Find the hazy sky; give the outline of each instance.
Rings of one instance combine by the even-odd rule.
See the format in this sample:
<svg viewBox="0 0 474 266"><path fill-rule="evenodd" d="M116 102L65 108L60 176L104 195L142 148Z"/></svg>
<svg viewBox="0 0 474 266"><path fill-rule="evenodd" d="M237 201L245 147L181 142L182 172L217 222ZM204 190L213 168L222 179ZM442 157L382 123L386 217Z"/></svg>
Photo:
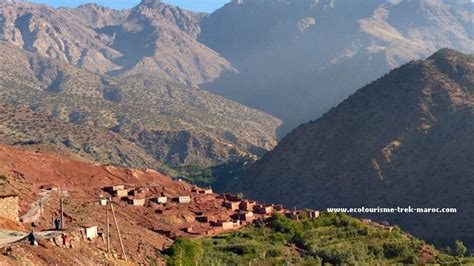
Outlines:
<svg viewBox="0 0 474 266"><path fill-rule="evenodd" d="M125 8L129 8L134 6L141 2L140 0L27 0L27 2L43 3L48 4L55 7L62 6L75 7L81 4L87 3L94 2L101 5L119 9ZM179 6L186 9L194 11L205 12L211 12L228 2L231 0L164 0L163 2Z"/></svg>

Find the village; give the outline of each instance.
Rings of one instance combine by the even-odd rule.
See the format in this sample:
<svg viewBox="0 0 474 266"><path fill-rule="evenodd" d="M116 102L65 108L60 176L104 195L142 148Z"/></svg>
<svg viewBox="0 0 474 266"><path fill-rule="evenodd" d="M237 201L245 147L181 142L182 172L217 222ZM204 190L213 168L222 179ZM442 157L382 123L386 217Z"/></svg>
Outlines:
<svg viewBox="0 0 474 266"><path fill-rule="evenodd" d="M29 265L37 263L60 265L110 265L124 262L162 265L166 264L166 254L178 238L193 239L200 241L204 238L227 238L227 234L255 224L257 228L270 221L270 217L277 213L294 221L319 218L320 213L315 210L290 208L277 204L256 201L245 197L242 193L217 193L210 187L203 188L179 178L172 178L149 168L131 169L110 165L93 164L59 157L54 154L19 150L0 146L0 181L3 180L0 196L0 265ZM380 228L385 231L391 231L393 227L385 223L380 223L370 220L361 220L367 224Z"/></svg>
<svg viewBox="0 0 474 266"><path fill-rule="evenodd" d="M123 184L104 187L103 191L107 194L100 194L99 198L95 205L107 207L111 204L123 207L139 207L151 209L158 216L173 215L177 213L189 212L193 214L193 219L186 217L187 223L180 227L162 228L157 228L156 231L171 238L182 236L210 236L251 224L257 221L263 221L275 213L280 213L293 220L298 221L303 217L314 218L319 217L319 212L311 210L288 210L277 204L263 204L227 193L221 195L215 194L211 188L200 188L195 186L190 190L184 189L184 193L177 195L170 192L164 187L129 187ZM13 220L20 220L24 223L34 223L35 218L27 217L20 218L18 208L19 196L13 195L0 196L0 217ZM94 238L98 236L97 226L84 226L86 238ZM42 185L41 189L47 191L58 192L59 188L53 185Z"/></svg>
<svg viewBox="0 0 474 266"><path fill-rule="evenodd" d="M305 216L311 218L317 218L320 212L311 210L306 211L285 209L282 205L270 204L262 204L255 201L246 199L230 193L224 193L220 195L213 193L212 188L200 188L194 185L191 190L184 190L183 193L178 195L167 192L166 187L158 188L141 187L139 188L128 188L124 185L115 185L103 188L111 195L110 201L118 204L127 204L131 206L150 208L159 216L171 215L177 212L188 211L193 214L193 219L187 219L187 222L179 228L158 229L159 232L171 238L175 238L179 236L212 236L226 231L238 229L243 226L251 224L257 221L263 221L274 213L280 213L294 220L298 220ZM105 206L109 200L105 198L100 200L100 205Z"/></svg>
<svg viewBox="0 0 474 266"><path fill-rule="evenodd" d="M210 188L201 188L181 180L168 180L169 185L164 183L133 185L135 184L114 184L95 188L87 193L87 197L74 191L70 191L53 184L40 184L36 199L25 205L18 195L5 195L0 197L0 218L20 223L26 228L31 228L31 232L24 232L11 239L0 242L0 247L5 247L26 240L35 245L32 240L48 239L57 246L71 248L86 243L99 247L107 252L111 251L111 237L119 238L120 246L116 244L115 249L122 259L127 259L127 249L122 241L127 230L118 225L127 222L136 223L170 241L157 241L159 251L168 248L177 237L194 238L208 237L235 230L254 223L263 222L277 212L295 221L305 218L317 218L320 212L312 210L289 210L278 204L264 204L229 193L217 194ZM75 217L76 205L85 206L91 214L84 217L83 211ZM124 214L139 217L147 217L141 222L137 222L132 219L124 219ZM146 171L130 173L135 176Z"/></svg>

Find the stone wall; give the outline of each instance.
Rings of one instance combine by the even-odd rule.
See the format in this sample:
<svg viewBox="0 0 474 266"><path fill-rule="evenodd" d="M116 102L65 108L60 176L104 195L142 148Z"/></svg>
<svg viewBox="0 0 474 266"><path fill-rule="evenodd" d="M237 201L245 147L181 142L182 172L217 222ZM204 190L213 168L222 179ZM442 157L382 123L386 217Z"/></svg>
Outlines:
<svg viewBox="0 0 474 266"><path fill-rule="evenodd" d="M18 196L10 195L6 196L0 196L0 217L3 218L15 221L18 221L19 217L19 200Z"/></svg>

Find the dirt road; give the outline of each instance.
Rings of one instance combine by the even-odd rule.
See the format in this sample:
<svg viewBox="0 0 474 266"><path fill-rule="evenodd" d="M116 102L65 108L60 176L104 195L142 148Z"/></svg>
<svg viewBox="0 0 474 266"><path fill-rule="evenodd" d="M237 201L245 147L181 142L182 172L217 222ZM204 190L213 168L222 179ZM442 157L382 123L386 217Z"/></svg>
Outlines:
<svg viewBox="0 0 474 266"><path fill-rule="evenodd" d="M8 230L1 230L0 228L0 247L3 247L11 245L23 240L26 240L27 236L28 236L29 232L16 231ZM45 239L49 239L54 237L63 233L63 231L59 231L49 230L48 231L44 231L36 232L34 233L36 237L38 240Z"/></svg>

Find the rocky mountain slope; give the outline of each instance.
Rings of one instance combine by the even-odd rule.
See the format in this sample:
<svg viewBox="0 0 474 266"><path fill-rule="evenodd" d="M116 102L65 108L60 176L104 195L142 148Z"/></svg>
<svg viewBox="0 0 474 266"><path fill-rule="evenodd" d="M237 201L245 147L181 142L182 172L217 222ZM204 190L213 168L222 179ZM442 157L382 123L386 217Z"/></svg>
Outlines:
<svg viewBox="0 0 474 266"><path fill-rule="evenodd" d="M469 0L453 1L429 0L414 1L406 0L351 1L337 0L301 0L235 0L214 12L202 21L199 41L225 56L239 70L239 74L225 73L214 83L202 85L211 91L279 117L286 123L281 133L287 132L302 123L314 119L339 103L358 88L374 80L391 69L411 60L425 57L444 47L450 47L466 53L474 53L474 15L472 5Z"/></svg>
<svg viewBox="0 0 474 266"><path fill-rule="evenodd" d="M258 155L276 146L275 135L276 128L281 124L279 120L268 115L223 98L201 90L162 80L156 80L150 83L138 77L114 78L81 69L61 61L35 55L10 44L0 43L0 103L18 106L25 106L38 113L58 119L65 123L76 124L72 127L98 128L103 131L112 131L107 134L125 139L124 144L132 143L156 160L172 164L211 165L241 157ZM67 146L76 150L88 145L80 140L86 136L80 136L75 140L69 141ZM60 138L66 139L67 131L49 131L62 136L43 136L45 141ZM101 162L109 156L105 152L102 157ZM122 163L124 159L119 159L114 163Z"/></svg>
<svg viewBox="0 0 474 266"><path fill-rule="evenodd" d="M153 78L158 77L191 85L211 81L220 75L222 71L234 71L229 62L207 47L195 40L200 31L199 23L205 15L188 11L162 3L158 0L145 0L134 8L129 10L113 10L94 4L83 5L77 8L63 8L55 9L45 5L6 1L0 1L0 39L37 54L61 60L99 73L125 76L139 74Z"/></svg>
<svg viewBox="0 0 474 266"><path fill-rule="evenodd" d="M421 237L444 244L459 239L472 243L474 214L471 203L474 199L473 188L474 170L472 162L474 146L474 58L450 49L442 49L425 60L411 61L359 90L342 103L325 114L320 119L300 126L283 139L281 143L253 166L232 188L258 199L299 206L308 206L321 209L332 207L422 207L457 208L457 213L429 214L387 214L383 215L365 214L359 215L383 218Z"/></svg>
<svg viewBox="0 0 474 266"><path fill-rule="evenodd" d="M89 126L70 123L54 117L45 115L20 106L10 105L0 105L0 135L1 143L27 149L33 150L50 151L65 157L74 158L78 160L108 164L113 164L131 167L139 167L144 168L148 167L156 169L169 170L159 161L140 147L116 133L103 128Z"/></svg>

